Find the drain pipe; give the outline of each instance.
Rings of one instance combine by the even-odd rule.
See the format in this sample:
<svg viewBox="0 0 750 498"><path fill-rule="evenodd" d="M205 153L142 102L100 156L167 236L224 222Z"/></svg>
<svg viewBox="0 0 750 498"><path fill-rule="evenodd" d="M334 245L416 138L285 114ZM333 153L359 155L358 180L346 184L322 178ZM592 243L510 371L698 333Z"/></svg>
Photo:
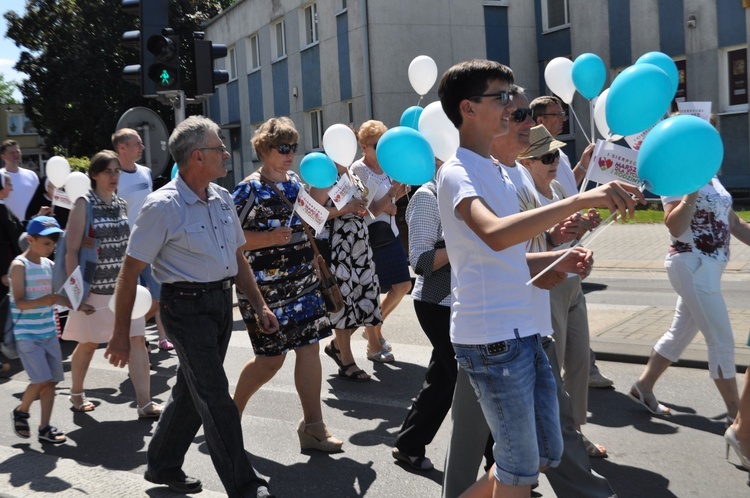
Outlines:
<svg viewBox="0 0 750 498"><path fill-rule="evenodd" d="M364 84L365 110L366 120L373 119L372 88L371 79L369 43L368 12L368 4L367 0L362 0L362 42L364 74Z"/></svg>

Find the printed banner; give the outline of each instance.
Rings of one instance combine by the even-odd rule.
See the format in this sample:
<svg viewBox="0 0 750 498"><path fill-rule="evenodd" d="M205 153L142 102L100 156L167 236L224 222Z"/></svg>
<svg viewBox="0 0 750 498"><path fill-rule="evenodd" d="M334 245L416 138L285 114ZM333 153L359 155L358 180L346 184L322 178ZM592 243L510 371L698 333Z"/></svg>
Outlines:
<svg viewBox="0 0 750 498"><path fill-rule="evenodd" d="M83 299L84 287L84 283L80 266L77 266L68 278L63 286L63 288L71 304L71 309L76 310L78 309ZM58 263L60 264L64 264L64 260Z"/></svg>
<svg viewBox="0 0 750 498"><path fill-rule="evenodd" d="M334 186L328 191L328 195L338 210L342 210L345 205L349 202L354 195L358 193L358 189L352 182L347 174L344 174Z"/></svg>
<svg viewBox="0 0 750 498"><path fill-rule="evenodd" d="M53 194L52 207L58 206L62 208L71 210L73 206L69 198L66 193L63 189L55 188Z"/></svg>
<svg viewBox="0 0 750 498"><path fill-rule="evenodd" d="M602 140L598 140L589 165L589 180L602 184L612 181L619 180L635 185L640 185L637 175L636 165L637 151Z"/></svg>
<svg viewBox="0 0 750 498"><path fill-rule="evenodd" d="M329 214L328 210L317 202L304 189L300 189L296 200L294 210L297 215L315 230L316 235L321 233Z"/></svg>
<svg viewBox="0 0 750 498"><path fill-rule="evenodd" d="M699 101L693 102L678 102L677 105L678 109L681 114L692 115L699 117L707 121L710 121L710 117L712 104L710 101L705 102Z"/></svg>
<svg viewBox="0 0 750 498"><path fill-rule="evenodd" d="M639 133L634 135L626 136L625 139L629 146L635 151L639 150L645 137L651 130L655 126L663 120L662 117L659 121L647 129Z"/></svg>

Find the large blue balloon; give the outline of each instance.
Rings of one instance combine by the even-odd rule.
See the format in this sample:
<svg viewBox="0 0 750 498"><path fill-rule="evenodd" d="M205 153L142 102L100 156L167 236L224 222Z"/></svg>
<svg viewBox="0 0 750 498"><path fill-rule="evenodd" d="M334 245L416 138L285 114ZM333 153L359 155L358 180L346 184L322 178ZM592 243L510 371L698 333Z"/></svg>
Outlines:
<svg viewBox="0 0 750 498"><path fill-rule="evenodd" d="M601 58L595 54L591 53L584 53L577 57L574 62L572 68L572 78L575 86L579 93L585 98L590 100L599 95L606 81L606 68Z"/></svg>
<svg viewBox="0 0 750 498"><path fill-rule="evenodd" d="M320 152L312 152L304 157L300 164L300 173L304 181L313 187L324 189L330 187L336 182L338 175L336 166L332 159Z"/></svg>
<svg viewBox="0 0 750 498"><path fill-rule="evenodd" d="M412 128L416 130L418 127L419 119L422 113L423 109L419 106L411 106L404 111L401 116L400 121L400 126L404 126Z"/></svg>
<svg viewBox="0 0 750 498"><path fill-rule="evenodd" d="M379 139L376 151L378 161L382 169L393 179L401 183L409 185L420 185L429 181L434 177L435 169L435 160L433 152L427 140L417 131L409 127L399 126L389 130Z"/></svg>
<svg viewBox="0 0 750 498"><path fill-rule="evenodd" d="M639 133L654 125L668 110L672 100L673 94L669 77L663 70L653 64L637 64L629 67L619 74L612 83L607 99L605 113L607 123L612 133L627 136Z"/></svg>
<svg viewBox="0 0 750 498"><path fill-rule="evenodd" d="M643 55L637 60L635 64L651 64L656 66L663 70L668 76L672 85L672 97L673 99L677 90L679 82L679 76L677 67L674 61L670 57L663 53L659 52L650 52Z"/></svg>
<svg viewBox="0 0 750 498"><path fill-rule="evenodd" d="M708 122L695 116L685 115L678 115L659 122L646 136L637 155L637 173L647 190L662 196L677 196L692 193L708 183L718 171L722 163L724 149L720 134Z"/></svg>

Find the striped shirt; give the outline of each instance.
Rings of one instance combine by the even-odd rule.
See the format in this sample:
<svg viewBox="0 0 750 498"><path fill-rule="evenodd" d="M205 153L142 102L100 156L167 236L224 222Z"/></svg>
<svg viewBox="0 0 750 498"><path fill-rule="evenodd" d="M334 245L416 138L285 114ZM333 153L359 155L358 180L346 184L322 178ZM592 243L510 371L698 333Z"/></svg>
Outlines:
<svg viewBox="0 0 750 498"><path fill-rule="evenodd" d="M35 340L51 338L57 334L52 306L43 306L31 309L21 310L16 307L14 296L11 291L10 296L11 315L14 324L13 329L16 340ZM20 261L25 265L25 285L24 294L26 300L36 299L52 293L52 270L54 263L46 258L41 258L39 265L22 256L18 256L14 259Z"/></svg>

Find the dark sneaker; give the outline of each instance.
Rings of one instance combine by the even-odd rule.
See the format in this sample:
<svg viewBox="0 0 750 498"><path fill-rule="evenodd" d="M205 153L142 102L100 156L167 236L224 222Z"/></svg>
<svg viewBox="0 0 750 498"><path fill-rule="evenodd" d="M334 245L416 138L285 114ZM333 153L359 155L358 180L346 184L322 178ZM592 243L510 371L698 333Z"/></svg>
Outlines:
<svg viewBox="0 0 750 498"><path fill-rule="evenodd" d="M161 484L169 487L169 489L177 493L190 494L198 493L202 491L202 485L201 481L195 478L184 476L177 478L161 480L157 480L151 475L149 471L145 471L144 476L145 480L155 484Z"/></svg>

